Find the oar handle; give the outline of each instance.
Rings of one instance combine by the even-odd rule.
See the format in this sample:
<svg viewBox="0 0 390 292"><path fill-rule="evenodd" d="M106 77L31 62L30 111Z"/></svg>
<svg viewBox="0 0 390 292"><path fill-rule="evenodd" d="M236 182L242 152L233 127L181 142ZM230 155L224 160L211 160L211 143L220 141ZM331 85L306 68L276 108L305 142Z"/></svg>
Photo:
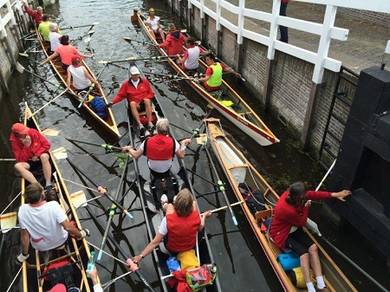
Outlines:
<svg viewBox="0 0 390 292"><path fill-rule="evenodd" d="M209 212L214 213L215 213L226 209L230 207L231 207L242 204L243 203L245 202L243 201L238 201L240 202L233 203L229 205L224 206L219 208L214 209ZM203 212L202 214L204 214Z"/></svg>

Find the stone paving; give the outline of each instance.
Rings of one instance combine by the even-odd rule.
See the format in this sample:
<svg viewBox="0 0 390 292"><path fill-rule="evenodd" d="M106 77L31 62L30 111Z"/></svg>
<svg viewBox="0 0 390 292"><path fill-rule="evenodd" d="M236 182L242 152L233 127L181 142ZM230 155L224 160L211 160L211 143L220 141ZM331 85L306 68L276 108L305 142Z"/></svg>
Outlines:
<svg viewBox="0 0 390 292"><path fill-rule="evenodd" d="M390 27L361 20L351 16L339 9L336 20L336 26L349 29L349 35L347 41L343 42L334 40L331 45L329 56L335 59L342 61L344 66L358 73L363 69L375 65L380 65L387 41L390 40ZM287 11L287 16L321 23L323 20L325 6L290 1ZM313 51L317 50L320 37L299 31L289 29L289 42L297 46ZM252 30L265 35L269 35L269 24L263 22L250 19L245 19L245 28ZM272 6L272 1L268 0L246 0L246 7L267 12L271 12ZM234 24L237 24L237 16L222 8L222 15ZM209 0L204 1L209 7L215 11L215 4ZM228 1L236 5L238 4L238 0ZM390 67L390 55L386 59Z"/></svg>

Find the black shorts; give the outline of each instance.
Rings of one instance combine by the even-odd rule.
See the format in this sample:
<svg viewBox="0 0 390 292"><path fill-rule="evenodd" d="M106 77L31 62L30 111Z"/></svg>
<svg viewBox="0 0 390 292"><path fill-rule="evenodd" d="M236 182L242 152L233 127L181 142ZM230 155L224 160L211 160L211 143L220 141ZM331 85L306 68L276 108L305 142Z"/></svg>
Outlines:
<svg viewBox="0 0 390 292"><path fill-rule="evenodd" d="M27 163L28 163L30 167L29 170L30 172L35 173L40 172L42 169L42 164L40 160L36 161L29 160Z"/></svg>
<svg viewBox="0 0 390 292"><path fill-rule="evenodd" d="M302 228L298 228L295 232L289 234L288 239L287 237L286 247L290 248L292 250L300 256L301 256L306 253L308 253L310 246L314 244L314 243L308 235L304 232Z"/></svg>

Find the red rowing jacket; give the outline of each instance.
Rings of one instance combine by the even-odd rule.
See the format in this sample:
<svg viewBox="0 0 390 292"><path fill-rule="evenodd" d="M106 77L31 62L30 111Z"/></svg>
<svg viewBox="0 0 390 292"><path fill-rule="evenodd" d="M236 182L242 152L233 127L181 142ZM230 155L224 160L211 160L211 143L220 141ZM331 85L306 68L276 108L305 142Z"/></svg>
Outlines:
<svg viewBox="0 0 390 292"><path fill-rule="evenodd" d="M286 200L289 194L288 191L285 191L280 198L276 205L274 209L274 213L270 229L270 236L274 242L279 248L284 249L285 247L285 243L288 237L290 230L292 226L302 227L306 224L308 216L309 211L309 207L304 206L297 208L287 203ZM331 192L317 191L307 191L306 196L308 200L316 200L327 199L331 198Z"/></svg>
<svg viewBox="0 0 390 292"><path fill-rule="evenodd" d="M115 104L120 102L124 99L126 98L127 99L129 103L133 101L137 103L141 102L145 99L153 99L154 95L154 93L148 80L141 78L137 87L136 89L135 87L130 80L126 80L121 86L120 89L115 97L113 98L112 103Z"/></svg>
<svg viewBox="0 0 390 292"><path fill-rule="evenodd" d="M175 152L175 140L171 136L159 134L157 134L145 140L144 150L143 154L150 160L169 160L174 158Z"/></svg>
<svg viewBox="0 0 390 292"><path fill-rule="evenodd" d="M43 14L38 12L39 11L35 10L28 6L24 6L24 11L33 18L34 21L37 26L41 23Z"/></svg>
<svg viewBox="0 0 390 292"><path fill-rule="evenodd" d="M10 138L11 145L12 151L17 162L26 162L30 160L34 156L38 157L44 153L48 152L51 146L47 139L38 131L30 128L28 134L31 138L31 145L27 148L19 139L18 140L12 132Z"/></svg>
<svg viewBox="0 0 390 292"><path fill-rule="evenodd" d="M183 51L183 46L186 39L184 35L179 31L169 33L166 39L163 43L159 45L162 48L164 48L168 55L174 55L181 54Z"/></svg>
<svg viewBox="0 0 390 292"><path fill-rule="evenodd" d="M200 219L200 215L198 211L194 210L189 216L185 217L181 217L176 214L176 212L166 215L168 234L168 238L167 247L169 251L176 253L182 252L190 250L194 248L196 244L196 238L199 227L201 223Z"/></svg>

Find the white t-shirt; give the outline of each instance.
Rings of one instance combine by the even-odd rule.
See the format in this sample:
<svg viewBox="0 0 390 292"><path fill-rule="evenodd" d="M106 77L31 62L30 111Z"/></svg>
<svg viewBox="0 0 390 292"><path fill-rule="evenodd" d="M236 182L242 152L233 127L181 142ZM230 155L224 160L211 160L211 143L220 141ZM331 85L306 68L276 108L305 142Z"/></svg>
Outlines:
<svg viewBox="0 0 390 292"><path fill-rule="evenodd" d="M156 16L155 15L153 19L149 19L151 18L149 16L145 22L149 24L150 24L150 25L153 30L153 31L157 31L160 18L161 17Z"/></svg>
<svg viewBox="0 0 390 292"><path fill-rule="evenodd" d="M166 217L164 217L161 222L159 228L158 232L162 235L165 236L168 234L167 223Z"/></svg>
<svg viewBox="0 0 390 292"><path fill-rule="evenodd" d="M34 249L41 251L47 251L62 245L68 239L68 233L61 224L67 219L65 212L61 207L57 201L50 201L36 207L33 207L29 204L22 205L19 209L18 218L21 229L27 230L30 236L31 243Z"/></svg>
<svg viewBox="0 0 390 292"><path fill-rule="evenodd" d="M50 47L51 51L54 52L60 44L60 38L63 36L57 32L51 32L49 33Z"/></svg>
<svg viewBox="0 0 390 292"><path fill-rule="evenodd" d="M132 79L130 79L130 80L135 88L137 89L140 81L140 79L139 79L135 81Z"/></svg>
<svg viewBox="0 0 390 292"><path fill-rule="evenodd" d="M154 160L148 159L148 164L149 168L156 172L160 173L164 173L168 171L172 165L172 159L166 160ZM180 149L180 145L175 139L175 153ZM144 149L145 141L140 145L140 149L142 150L143 153Z"/></svg>
<svg viewBox="0 0 390 292"><path fill-rule="evenodd" d="M84 69L84 66L75 67L72 65L70 65L68 69L71 73L73 81L73 85L77 90L85 89L91 85L91 81L86 77Z"/></svg>
<svg viewBox="0 0 390 292"><path fill-rule="evenodd" d="M187 50L188 58L185 60L184 65L186 69L191 70L197 69L199 67L199 63L200 49L198 46L194 46L193 48L188 48Z"/></svg>

